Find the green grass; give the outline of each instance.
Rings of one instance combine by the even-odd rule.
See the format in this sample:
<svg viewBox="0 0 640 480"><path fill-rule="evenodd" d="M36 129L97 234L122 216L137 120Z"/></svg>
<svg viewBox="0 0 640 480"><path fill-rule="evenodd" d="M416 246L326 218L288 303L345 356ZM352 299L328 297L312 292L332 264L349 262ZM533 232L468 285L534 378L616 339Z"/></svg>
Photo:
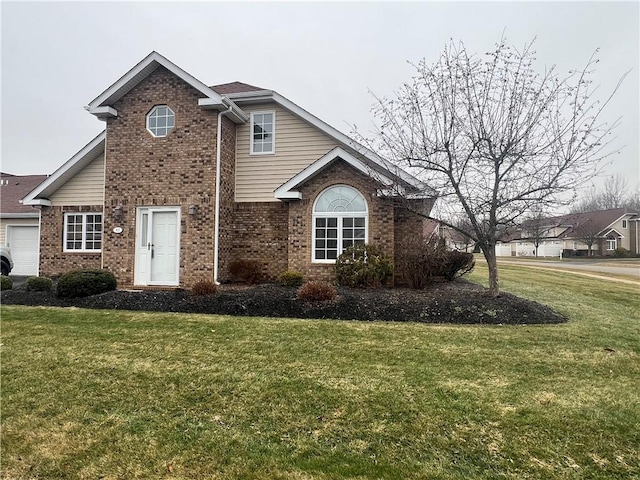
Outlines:
<svg viewBox="0 0 640 480"><path fill-rule="evenodd" d="M549 304L571 318L568 324L548 326L457 326L252 318L2 306L2 478L120 478L323 479L344 478L523 479L640 478L640 299L634 286L502 265L501 280L504 290ZM480 265L472 278L483 283L487 271Z"/></svg>
<svg viewBox="0 0 640 480"><path fill-rule="evenodd" d="M549 265L539 266L529 266L529 268L540 269L554 269L556 263L563 266L555 269L575 274L576 275L589 276L594 276L640 282L640 280L637 275L618 273L601 272L596 269L572 268L574 266L581 267L585 265L630 268L636 268L640 267L640 258L635 258L621 259L615 258L594 260L587 257L569 257L561 259L557 258L513 257L498 257L498 264L499 268L505 265L509 265L520 264L524 266L543 262ZM475 257L477 263L485 264L485 260L482 255L476 254Z"/></svg>

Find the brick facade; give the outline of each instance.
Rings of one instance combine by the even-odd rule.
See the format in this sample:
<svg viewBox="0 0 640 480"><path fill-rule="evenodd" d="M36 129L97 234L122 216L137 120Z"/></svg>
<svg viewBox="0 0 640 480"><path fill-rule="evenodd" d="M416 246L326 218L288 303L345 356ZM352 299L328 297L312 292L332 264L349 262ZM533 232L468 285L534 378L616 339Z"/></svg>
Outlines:
<svg viewBox="0 0 640 480"><path fill-rule="evenodd" d="M251 260L259 262L261 266L262 279L268 281L274 281L279 274L287 270L288 212L289 208L287 203L279 202L244 202L235 204L233 222L233 243L231 260ZM228 280L228 270L223 270L221 280Z"/></svg>
<svg viewBox="0 0 640 480"><path fill-rule="evenodd" d="M73 212L102 213L102 205L88 206L63 207L59 206L49 207L42 207L41 213L40 236L40 275L50 277L57 277L71 270L93 268L101 268L101 253L64 252L64 213Z"/></svg>
<svg viewBox="0 0 640 480"><path fill-rule="evenodd" d="M136 221L137 206L172 206L180 208L180 284L187 286L199 280L213 280L213 272L217 112L203 109L198 106L199 92L165 69L160 67L113 105L119 116L107 120L107 135L105 157L104 267L114 273L123 287L134 284ZM146 128L146 116L155 105L167 105L175 112L175 126L166 137L153 137ZM224 145L227 154L225 158L229 164L229 143L235 143L234 135L229 135ZM116 206L123 206L123 218L117 221L112 213ZM197 214L190 217L188 210L190 205L197 206ZM113 227L123 227L123 233L113 233Z"/></svg>
<svg viewBox="0 0 640 480"><path fill-rule="evenodd" d="M107 119L105 153L105 174L102 254L62 253L63 215L64 211L102 212L103 206L77 207L42 207L40 272L51 277L76 268L104 268L114 273L121 288L131 287L135 284L137 219L140 207L172 207L179 211L179 285L186 288L201 280L214 280L217 121L219 112L201 108L198 104L201 93L163 67L159 67L112 105L118 116ZM302 201L235 203L236 124L222 116L219 251L218 280L229 281L229 264L235 260L256 260L262 265L262 279L272 281L286 269L299 271L308 279L334 280L333 264L312 263L312 206L320 193L332 185L345 184L357 189L365 198L368 206L368 243L376 244L393 259L399 253L398 239L414 231L422 231L423 221L377 194L378 183L339 159L300 186ZM166 137L154 137L146 128L146 115L157 105L168 105L175 114L175 126ZM189 214L190 206L195 206L196 214ZM116 227L123 229L120 233L113 232Z"/></svg>
<svg viewBox="0 0 640 480"><path fill-rule="evenodd" d="M230 262L235 259L233 251L236 239L236 234L234 226L235 204L235 159L236 137L236 128L234 123L226 117L222 117L221 165L222 169L220 194L220 214L218 279L225 282L228 278L228 271Z"/></svg>
<svg viewBox="0 0 640 480"><path fill-rule="evenodd" d="M305 183L298 189L302 194L302 200L293 200L289 202L251 203L235 203L233 222L233 244L230 260L256 260L262 267L262 278L267 281L274 281L279 274L288 269L303 273L306 280L334 281L334 265L312 262L312 237L313 233L312 212L314 201L325 189L338 184L348 185L358 190L366 198L368 209L368 242L380 246L384 252L395 259L398 251L397 239L410 234L423 232L424 218L376 194L378 185L368 177L341 161L337 161ZM411 210L429 212L432 204L431 200L414 202ZM227 272L222 272L221 280L228 280Z"/></svg>
<svg viewBox="0 0 640 480"><path fill-rule="evenodd" d="M334 264L312 263L312 211L315 200L325 189L337 184L342 184L350 186L358 190L365 198L368 208L368 242L378 245L387 255L394 257L394 207L383 198L376 195L377 184L371 179L342 161L336 161L312 178L298 189L302 194L302 200L289 202L289 213L288 267L292 270L298 271L304 274L306 279L333 281L334 275Z"/></svg>
<svg viewBox="0 0 640 480"><path fill-rule="evenodd" d="M403 240L416 235L424 235L426 220L425 216L429 214L433 205L433 199L422 199L418 200L405 200L394 209L394 265L398 265L400 257L403 253ZM401 272L395 269L394 274L394 282L397 286L406 284Z"/></svg>

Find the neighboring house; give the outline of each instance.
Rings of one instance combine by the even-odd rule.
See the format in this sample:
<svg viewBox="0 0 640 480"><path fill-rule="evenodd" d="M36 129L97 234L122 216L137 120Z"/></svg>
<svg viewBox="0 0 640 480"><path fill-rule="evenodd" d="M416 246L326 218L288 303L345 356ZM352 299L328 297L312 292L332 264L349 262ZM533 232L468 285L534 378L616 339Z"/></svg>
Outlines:
<svg viewBox="0 0 640 480"><path fill-rule="evenodd" d="M435 235L442 239L444 239L447 249L460 251L469 253L473 253L475 247L475 243L472 238L438 221L431 219L426 221L424 233L425 237L429 238Z"/></svg>
<svg viewBox="0 0 640 480"><path fill-rule="evenodd" d="M39 232L39 211L31 206L23 205L21 199L46 179L47 175L28 175L22 176L5 173L0 173L0 244L11 249L14 266L11 274L16 275L27 275L32 276L38 274Z"/></svg>
<svg viewBox="0 0 640 480"><path fill-rule="evenodd" d="M412 200L411 210L430 212L435 192L410 175L393 166L278 93L238 82L209 87L154 51L85 107L91 114L106 122L106 129L24 198L24 204L41 208L40 274L53 276L76 268L104 268L115 273L120 286L190 286L200 280L228 281L231 261L258 260L265 279L274 279L287 268L301 272L309 279L330 279L336 258L350 243L375 243L392 257L398 254L396 244L405 234L423 229L423 218L400 206L395 191Z"/></svg>
<svg viewBox="0 0 640 480"><path fill-rule="evenodd" d="M561 256L613 255L620 246L636 256L640 251L639 236L640 216L623 208L607 210L570 214L561 216L528 220L522 223L519 230L496 246L496 254L500 256L536 256L536 242L537 244L537 256Z"/></svg>

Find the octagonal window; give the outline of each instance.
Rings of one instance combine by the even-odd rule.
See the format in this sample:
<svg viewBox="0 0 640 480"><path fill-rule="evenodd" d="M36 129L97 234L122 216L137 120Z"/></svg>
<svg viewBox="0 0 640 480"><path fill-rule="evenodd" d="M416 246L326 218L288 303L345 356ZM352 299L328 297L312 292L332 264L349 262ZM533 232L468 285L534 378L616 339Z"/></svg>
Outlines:
<svg viewBox="0 0 640 480"><path fill-rule="evenodd" d="M175 125L175 114L167 105L160 105L155 107L147 114L147 129L154 137L164 137L172 130Z"/></svg>

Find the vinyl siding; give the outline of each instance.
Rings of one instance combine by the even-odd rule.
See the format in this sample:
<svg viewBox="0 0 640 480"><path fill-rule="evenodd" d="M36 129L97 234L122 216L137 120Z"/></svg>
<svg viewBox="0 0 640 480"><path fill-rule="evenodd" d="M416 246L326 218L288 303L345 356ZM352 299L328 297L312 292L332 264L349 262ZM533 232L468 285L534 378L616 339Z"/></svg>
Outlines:
<svg viewBox="0 0 640 480"><path fill-rule="evenodd" d="M28 218L24 219L16 218L6 219L0 219L0 245L6 245L7 233L7 225L16 226L39 226L39 218Z"/></svg>
<svg viewBox="0 0 640 480"><path fill-rule="evenodd" d="M611 224L609 228L612 228L623 236L622 238L618 238L618 247L622 247L628 250L632 249L631 248L630 239L630 231L629 227L631 222L629 220L633 215L626 215L615 222ZM623 228L623 220L626 220L627 224L627 228Z"/></svg>
<svg viewBox="0 0 640 480"><path fill-rule="evenodd" d="M104 156L100 155L70 180L56 191L51 197L52 206L87 205L102 205L104 196Z"/></svg>
<svg viewBox="0 0 640 480"><path fill-rule="evenodd" d="M339 146L337 142L290 112L275 104L264 104L242 108L247 113L259 111L275 111L275 154L250 155L250 122L237 127L235 197L237 202L268 202L279 201L274 198L274 190L333 148Z"/></svg>

